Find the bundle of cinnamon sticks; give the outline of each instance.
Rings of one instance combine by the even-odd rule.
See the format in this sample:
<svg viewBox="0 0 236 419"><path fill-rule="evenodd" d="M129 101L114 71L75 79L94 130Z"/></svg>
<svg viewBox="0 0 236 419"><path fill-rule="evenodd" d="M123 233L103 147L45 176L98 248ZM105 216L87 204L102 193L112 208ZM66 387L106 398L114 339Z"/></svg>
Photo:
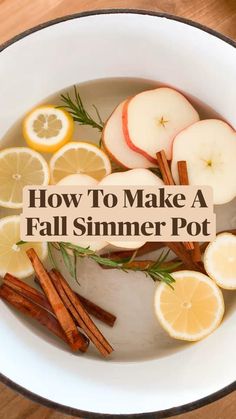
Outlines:
<svg viewBox="0 0 236 419"><path fill-rule="evenodd" d="M33 248L26 252L34 268L37 280L43 291L42 293L19 279L8 273L4 276L2 285L0 288L0 297L24 314L25 314L36 320L48 329L49 331L68 344L73 351L79 350L84 353L89 345L89 340L93 343L102 355L106 357L113 351L112 347L97 327L91 318L89 313L111 327L113 326L116 319L114 315L106 311L97 305L83 297L73 291L59 271L52 269L49 273L45 268Z"/></svg>
<svg viewBox="0 0 236 419"><path fill-rule="evenodd" d="M200 248L198 243L186 242L181 243L179 242L168 242L167 245L180 259L189 269L204 271L203 267L201 263L201 255ZM157 160L158 165L162 175L165 185L175 185L174 179L173 179L169 164L166 157L164 149L156 154ZM181 185L189 185L189 181L188 174L187 165L186 161L179 161L177 164L179 177L179 181Z"/></svg>

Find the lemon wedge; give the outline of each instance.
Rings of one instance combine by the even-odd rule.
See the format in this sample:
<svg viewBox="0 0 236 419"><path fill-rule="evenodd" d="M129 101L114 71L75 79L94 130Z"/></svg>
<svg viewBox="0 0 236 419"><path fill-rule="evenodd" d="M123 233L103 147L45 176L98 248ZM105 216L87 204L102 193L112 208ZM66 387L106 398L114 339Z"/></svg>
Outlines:
<svg viewBox="0 0 236 419"><path fill-rule="evenodd" d="M17 245L20 240L20 215L15 215L11 216L3 217L0 221L0 276L4 276L8 272L15 276L19 278L24 278L29 276L33 273L33 269L29 259L26 254L26 250L33 247L37 253L40 259L44 260L47 256L47 243L28 243Z"/></svg>
<svg viewBox="0 0 236 419"><path fill-rule="evenodd" d="M27 185L39 185L46 186L49 182L49 169L46 160L37 152L25 147L15 147L9 148L0 151L0 205L7 208L22 208L22 195L23 187Z"/></svg>
<svg viewBox="0 0 236 419"><path fill-rule="evenodd" d="M205 251L204 256L204 265L207 272L210 277L221 287L227 289L236 289L236 238L233 234L227 233L223 233L218 235L214 241L209 244Z"/></svg>
<svg viewBox="0 0 236 419"><path fill-rule="evenodd" d="M55 152L65 144L72 139L74 128L74 124L73 119L69 113L62 109L49 105L37 107L27 114L23 121L23 135L27 143L32 149L43 152Z"/></svg>
<svg viewBox="0 0 236 419"><path fill-rule="evenodd" d="M96 179L96 180L100 180L105 176L111 173L111 166L110 161L106 154L100 149L95 145L85 142L70 142L64 146L53 155L50 162L50 168L52 183L57 183L66 176L74 174L86 174Z"/></svg>
<svg viewBox="0 0 236 419"><path fill-rule="evenodd" d="M175 272L172 275L175 280L173 285L174 289L171 289L166 283L161 283L157 288L155 295L155 312L158 319L163 328L168 332L171 337L182 340L193 341L197 341L207 336L215 330L219 325L222 319L224 312L224 302L221 290L217 286L208 276L198 272L188 270Z"/></svg>

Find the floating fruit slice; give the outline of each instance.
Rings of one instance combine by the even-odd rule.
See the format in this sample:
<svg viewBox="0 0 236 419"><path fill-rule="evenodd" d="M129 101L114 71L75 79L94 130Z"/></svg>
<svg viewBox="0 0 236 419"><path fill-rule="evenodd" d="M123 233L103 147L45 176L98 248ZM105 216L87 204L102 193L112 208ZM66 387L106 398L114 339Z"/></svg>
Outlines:
<svg viewBox="0 0 236 419"><path fill-rule="evenodd" d="M67 185L65 186L76 185L78 186L83 185L97 185L98 181L90 176L83 174L75 174L67 176L59 181L57 185L62 185L60 186ZM73 244L80 246L85 248L90 247L90 249L97 252L100 251L106 247L108 243L102 240L97 239L99 240L90 242L83 240L82 241L76 240L73 241ZM73 256L73 252L69 250L68 252Z"/></svg>
<svg viewBox="0 0 236 419"><path fill-rule="evenodd" d="M207 336L215 330L219 325L222 319L224 312L224 302L221 290L217 286L208 276L194 271L179 271L172 274L176 282L173 284L174 290L164 283L162 283L158 286L155 295L155 313L163 328L168 332L171 337L182 340L193 341L199 340Z"/></svg>
<svg viewBox="0 0 236 419"><path fill-rule="evenodd" d="M136 152L128 146L124 136L122 124L122 113L124 105L126 101L124 101L118 105L107 121L104 127L102 135L102 141L103 145L107 152L111 157L117 164L126 168L145 168L154 167L158 165L150 162L147 158Z"/></svg>
<svg viewBox="0 0 236 419"><path fill-rule="evenodd" d="M20 216L18 215L4 217L0 221L0 275L4 276L6 272L8 272L20 278L24 278L29 276L33 273L33 269L31 264L26 254L26 250L33 247L37 253L40 259L44 260L47 255L47 243L32 243L32 242L19 245L16 244L20 241Z"/></svg>
<svg viewBox="0 0 236 419"><path fill-rule="evenodd" d="M123 127L125 138L129 147L140 153L156 165L156 153L164 149L168 159L171 159L171 148L174 137L185 128L199 120L199 115L193 107L182 94L171 88L165 87L142 92L138 94L126 102L123 109Z"/></svg>
<svg viewBox="0 0 236 419"><path fill-rule="evenodd" d="M223 233L218 235L217 235L216 239L209 244L205 251L204 256L204 265L207 272L210 277L221 287L227 289L236 289L236 238L233 234L227 233Z"/></svg>
<svg viewBox="0 0 236 419"><path fill-rule="evenodd" d="M111 173L111 165L109 159L105 153L95 145L85 142L70 142L64 146L53 155L50 162L50 167L52 179L52 183L57 183L63 178L71 174L86 174L98 180L101 180L105 176Z"/></svg>
<svg viewBox="0 0 236 419"><path fill-rule="evenodd" d="M9 208L22 208L22 195L23 187L27 185L41 185L46 186L49 182L49 171L47 163L43 157L37 152L25 147L15 147L9 148L0 151L0 205Z"/></svg>
<svg viewBox="0 0 236 419"><path fill-rule="evenodd" d="M108 185L115 186L113 185L130 186L157 186L162 187L164 184L162 180L156 175L149 170L144 168L136 168L138 169L133 169L122 172L116 172L109 175L103 178L99 183L99 185Z"/></svg>
<svg viewBox="0 0 236 419"><path fill-rule="evenodd" d="M173 143L172 164L171 169L175 182L178 183L178 171L177 164L178 160L186 160L188 167L189 185L208 185L213 188L214 200L214 204L223 204L233 199L236 195L236 179L235 175L236 157L236 133L228 124L223 121L215 119L210 119L197 122L186 129L177 135Z"/></svg>
<svg viewBox="0 0 236 419"><path fill-rule="evenodd" d="M51 105L46 105L37 107L27 114L23 121L23 135L27 143L32 149L43 152L55 152L71 139L74 131L74 124L73 119L69 113L62 109L56 108Z"/></svg>
<svg viewBox="0 0 236 419"><path fill-rule="evenodd" d="M83 174L71 174L73 175L69 175L60 180L57 184L60 185L69 185L67 186L76 185L78 186L83 185L97 185L98 183L98 181L90 176Z"/></svg>
<svg viewBox="0 0 236 419"><path fill-rule="evenodd" d="M159 186L159 187L163 186L163 181L149 170L140 168L142 169L134 169L123 172L119 172L113 173L105 177L99 184L100 186L106 185L115 186L113 185L130 186ZM124 240L126 241L108 241L111 245L118 248L129 249L136 249L144 245L146 241L136 241L128 240L130 241Z"/></svg>

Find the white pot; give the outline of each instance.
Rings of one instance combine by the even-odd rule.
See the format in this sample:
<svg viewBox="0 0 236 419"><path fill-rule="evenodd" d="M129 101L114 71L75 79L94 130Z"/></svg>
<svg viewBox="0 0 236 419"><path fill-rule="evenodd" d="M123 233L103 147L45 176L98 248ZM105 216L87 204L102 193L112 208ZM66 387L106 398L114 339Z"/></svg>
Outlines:
<svg viewBox="0 0 236 419"><path fill-rule="evenodd" d="M165 84L172 85L204 102L229 121L232 125L236 125L236 50L233 42L207 29L181 19L146 12L111 11L87 13L59 20L29 31L3 46L0 56L0 106L1 112L0 135L4 135L11 125L26 111L42 99L67 86L89 80L110 77L135 77L161 81ZM132 292L128 289L129 281L124 293L130 297L126 321L133 317L137 324L137 329L130 327L129 334L133 333L134 357L104 361L91 355L87 356L73 355L63 347L56 346L53 339L44 339L44 332L32 327L0 301L0 370L7 383L37 400L70 413L76 413L81 416L95 418L97 413L116 414L126 414L156 412L156 417L188 410L217 398L233 389L236 376L235 354L236 350L236 310L230 309L221 327L207 339L196 344L185 344L175 343L175 350L170 349L172 343L161 331L159 336L163 341L163 349L158 355L140 359L135 358L135 350L140 351L145 340L143 322L149 318L146 314L134 318L137 307L132 307L132 296L136 287L140 295L140 305L143 304L141 290L135 282ZM115 273L114 298L122 305L118 284L126 282L126 274ZM153 290L151 285L144 298L151 299ZM140 338L137 331L139 324L143 331ZM113 302L109 301L108 308L112 309ZM137 275L137 283L143 280ZM113 331L108 331L108 337L112 335ZM116 325L119 330L119 318ZM95 273L89 272L90 278Z"/></svg>

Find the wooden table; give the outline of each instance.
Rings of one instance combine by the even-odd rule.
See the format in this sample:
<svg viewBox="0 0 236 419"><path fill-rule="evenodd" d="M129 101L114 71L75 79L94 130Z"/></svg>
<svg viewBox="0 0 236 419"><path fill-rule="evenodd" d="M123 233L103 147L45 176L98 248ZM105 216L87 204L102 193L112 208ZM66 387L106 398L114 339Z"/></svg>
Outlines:
<svg viewBox="0 0 236 419"><path fill-rule="evenodd" d="M192 19L215 29L236 40L236 0L126 0L95 0L91 1L81 0L0 0L0 44L13 36L26 29L48 20L65 15L87 10L106 8L137 8L151 10L162 11ZM70 417L41 406L28 400L4 386L0 383L0 419L69 419ZM236 416L236 393L233 393L223 399L212 404L184 415L176 416L176 419L234 419Z"/></svg>

